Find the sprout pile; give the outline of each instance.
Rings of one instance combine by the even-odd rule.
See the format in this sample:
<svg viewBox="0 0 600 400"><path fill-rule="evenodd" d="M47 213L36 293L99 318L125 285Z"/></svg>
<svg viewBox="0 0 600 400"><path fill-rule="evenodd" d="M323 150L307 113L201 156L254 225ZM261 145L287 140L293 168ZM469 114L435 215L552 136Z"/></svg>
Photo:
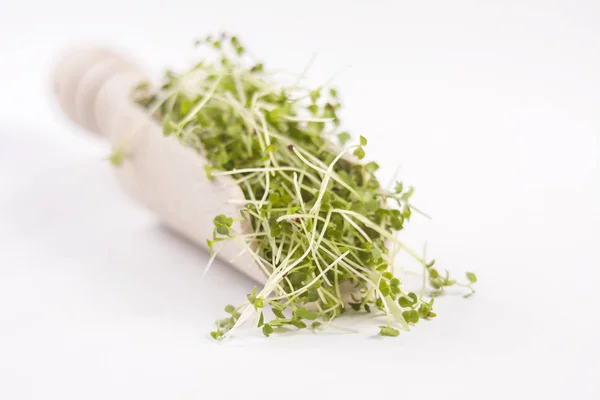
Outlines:
<svg viewBox="0 0 600 400"><path fill-rule="evenodd" d="M216 339L226 338L241 324L254 317L255 324L267 336L280 330L309 328L319 330L333 325L333 321L348 310L381 314L380 335L395 336L420 320L436 317L432 308L435 296L454 285L465 286L473 294L474 273L468 273L466 283L458 283L447 274L440 274L431 260L427 260L403 244L397 236L416 210L410 202L413 189L398 182L389 190L382 187L375 174L379 167L375 162L364 163L366 140L362 135L354 145L349 133L340 131L339 111L341 106L337 90L326 85L312 89L300 86L301 76L292 84L277 84L276 74L267 72L262 63L253 62L236 36L222 35L197 40L196 45L210 48L214 54L180 75L168 70L161 88L154 90L145 82L135 89L135 100L162 123L164 134L177 137L183 145L193 148L208 161L205 172L210 179L229 175L244 193L240 215L217 215L214 219L214 236L207 244L213 253L207 269L215 258L216 242L238 240L268 278L261 291L255 287L243 305L224 307L228 317L219 320L211 336ZM399 252L406 252L423 267L423 283L420 293L408 292L394 272L394 260ZM238 232L233 229L235 219L249 221L251 232Z"/></svg>

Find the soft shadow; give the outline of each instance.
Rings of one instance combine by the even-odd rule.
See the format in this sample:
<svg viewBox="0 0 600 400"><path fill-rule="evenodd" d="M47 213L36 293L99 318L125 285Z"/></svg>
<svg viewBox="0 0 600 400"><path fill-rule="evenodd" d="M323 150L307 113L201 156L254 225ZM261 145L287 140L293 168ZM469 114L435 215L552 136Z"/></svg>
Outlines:
<svg viewBox="0 0 600 400"><path fill-rule="evenodd" d="M221 260L217 260L206 277L202 280L202 274L208 258L207 252L189 242L159 222L159 218L128 199L114 180L110 166L93 160L73 163L38 174L11 195L0 210L0 235L9 238L10 242L28 249L45 260L44 265L31 263L19 267L18 273L46 274L50 271L69 285L73 302L93 301L95 307L122 313L149 315L179 313L183 318L198 319L198 314L205 314L212 324L227 303L241 303L254 285L252 281Z"/></svg>

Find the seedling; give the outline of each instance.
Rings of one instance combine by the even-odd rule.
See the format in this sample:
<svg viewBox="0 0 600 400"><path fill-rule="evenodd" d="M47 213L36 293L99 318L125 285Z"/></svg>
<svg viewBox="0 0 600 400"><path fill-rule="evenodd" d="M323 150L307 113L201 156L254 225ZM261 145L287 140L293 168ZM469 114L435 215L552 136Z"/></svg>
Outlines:
<svg viewBox="0 0 600 400"><path fill-rule="evenodd" d="M386 323L378 328L382 336L398 336L400 330L408 331L411 324L434 317L433 298L427 298L427 289L434 289L434 295L457 283L448 276L442 277L433 266L434 262L418 255L397 238L397 232L402 231L415 210L410 201L414 189L398 181L392 191L383 188L375 175L379 167L375 162L363 163L367 139L361 135L355 144L349 132L339 132L341 106L336 88L305 88L298 85L282 85L259 63L252 63L237 37L223 34L216 38L209 36L197 42L198 46L211 49L216 54L180 74L168 71L159 90L153 91L143 82L135 91L136 101L161 120L164 134L177 137L183 145L191 147L209 162L205 171L209 179L230 175L237 183L245 196L240 215L215 215L213 238L206 243L214 253L216 243L228 240L240 241L268 278L264 287L249 294L245 303L237 307L229 305L224 309L229 316L219 321L211 336L216 339L227 338L242 324L256 315L255 324L267 337L284 328L320 330L332 325L335 319L349 310L381 314ZM423 267L423 287L419 295L404 289L401 280L393 275L395 255L401 250L409 254ZM239 218L248 219L252 228L251 234L235 231L233 221ZM467 286L470 290L477 277L469 272ZM264 311L268 307L274 316L269 319ZM123 162L120 156L113 161Z"/></svg>

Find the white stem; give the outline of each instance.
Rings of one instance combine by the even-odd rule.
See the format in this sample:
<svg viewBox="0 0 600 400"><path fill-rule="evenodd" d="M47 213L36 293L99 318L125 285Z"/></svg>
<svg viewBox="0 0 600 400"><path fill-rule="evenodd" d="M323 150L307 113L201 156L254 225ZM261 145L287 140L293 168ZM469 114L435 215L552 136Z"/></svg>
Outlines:
<svg viewBox="0 0 600 400"><path fill-rule="evenodd" d="M368 241L366 242L372 243L372 241L370 237L353 221L347 216L345 214L341 214L344 219Z"/></svg>
<svg viewBox="0 0 600 400"><path fill-rule="evenodd" d="M321 272L311 281L307 284L301 288L289 293L284 296L270 298L273 300L279 300L284 298L288 298L295 295L306 291L315 283L325 275L325 273L337 265L342 259L346 257L349 252L348 250L336 259Z"/></svg>
<svg viewBox="0 0 600 400"><path fill-rule="evenodd" d="M196 105L186 116L178 125L183 126L192 120L211 98L219 84L222 78L221 74L216 80L209 91L204 97L201 102Z"/></svg>

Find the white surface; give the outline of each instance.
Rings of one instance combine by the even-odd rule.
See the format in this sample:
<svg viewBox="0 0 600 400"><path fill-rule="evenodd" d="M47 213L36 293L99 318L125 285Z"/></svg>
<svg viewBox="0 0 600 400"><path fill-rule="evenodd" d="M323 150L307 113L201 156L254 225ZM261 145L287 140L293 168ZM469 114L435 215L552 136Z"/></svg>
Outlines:
<svg viewBox="0 0 600 400"><path fill-rule="evenodd" d="M340 2L254 2L128 1L80 2L2 1L0 19L0 210L0 399L197 399L220 395L230 398L322 398L345 395L351 398L495 398L600 399L600 356L598 303L600 217L599 124L600 84L600 6L595 1L459 2L352 1ZM426 238L438 264L458 273L474 269L480 278L477 295L467 301L451 295L438 301L438 318L397 339L374 338L365 321L342 321L363 326L364 334L287 335L264 339L251 334L218 346L206 334L224 304L241 300L252 284L223 264L214 269L205 283L199 280L206 255L160 228L155 218L120 194L106 161L107 148L63 122L49 101L47 76L56 51L77 40L99 40L122 45L158 71L169 64L184 65L195 37L223 27L237 31L253 51L272 66L300 70L313 51L321 52L312 74L317 83L350 63L337 80L346 103L345 120L351 131L369 136L369 156L382 162L384 179L401 162L403 179L416 185L419 205L433 215L433 222L413 219L407 240L419 247Z"/></svg>

